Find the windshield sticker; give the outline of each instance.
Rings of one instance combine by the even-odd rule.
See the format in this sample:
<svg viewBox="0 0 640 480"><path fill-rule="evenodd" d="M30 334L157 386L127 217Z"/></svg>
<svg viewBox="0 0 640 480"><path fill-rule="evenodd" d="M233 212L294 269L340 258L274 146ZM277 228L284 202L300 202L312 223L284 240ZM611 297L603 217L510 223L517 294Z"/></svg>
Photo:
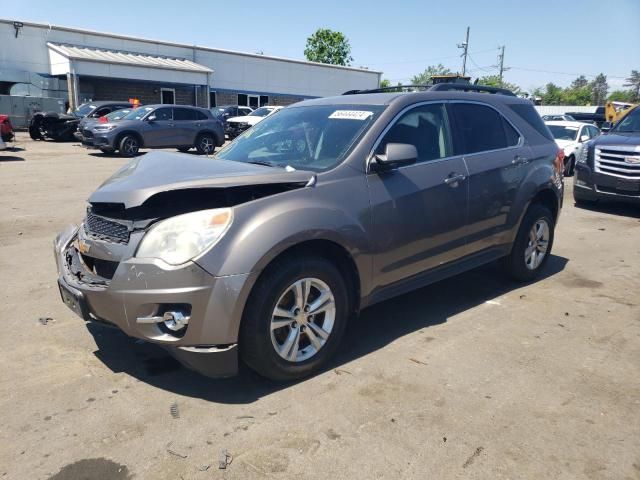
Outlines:
<svg viewBox="0 0 640 480"><path fill-rule="evenodd" d="M358 120L362 121L368 119L374 113L370 111L343 110L337 110L332 113L329 117L331 119L341 119Z"/></svg>

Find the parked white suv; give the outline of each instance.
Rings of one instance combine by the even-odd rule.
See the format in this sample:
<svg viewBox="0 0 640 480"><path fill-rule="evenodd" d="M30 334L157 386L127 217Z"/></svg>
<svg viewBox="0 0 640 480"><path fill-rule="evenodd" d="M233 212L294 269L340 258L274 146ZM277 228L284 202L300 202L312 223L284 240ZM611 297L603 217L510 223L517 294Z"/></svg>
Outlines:
<svg viewBox="0 0 640 480"><path fill-rule="evenodd" d="M584 143L600 135L600 131L596 126L582 122L572 121L547 121L545 123L551 132L557 144L564 152L565 157L564 162L564 176L572 176L574 172L576 162Z"/></svg>
<svg viewBox="0 0 640 480"><path fill-rule="evenodd" d="M225 132L230 140L238 136L246 130L284 107L278 106L264 106L257 109L245 116L235 117L227 119L225 126Z"/></svg>

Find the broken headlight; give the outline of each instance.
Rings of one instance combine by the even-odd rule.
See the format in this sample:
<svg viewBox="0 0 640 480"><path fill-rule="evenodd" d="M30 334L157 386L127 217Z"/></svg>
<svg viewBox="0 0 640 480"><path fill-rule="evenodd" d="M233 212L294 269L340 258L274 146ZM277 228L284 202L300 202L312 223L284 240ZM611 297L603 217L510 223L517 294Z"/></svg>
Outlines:
<svg viewBox="0 0 640 480"><path fill-rule="evenodd" d="M180 265L200 255L215 245L220 238L225 234L232 222L233 217L232 210L228 208L215 209L198 211L176 216L162 221L154 225L146 234L137 250L136 257L141 258L158 258L171 265Z"/></svg>

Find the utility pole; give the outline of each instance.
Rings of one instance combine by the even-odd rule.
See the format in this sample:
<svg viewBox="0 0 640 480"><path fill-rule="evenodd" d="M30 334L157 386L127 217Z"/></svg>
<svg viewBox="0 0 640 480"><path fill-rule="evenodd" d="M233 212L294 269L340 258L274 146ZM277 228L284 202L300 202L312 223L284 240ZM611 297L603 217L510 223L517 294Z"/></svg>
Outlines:
<svg viewBox="0 0 640 480"><path fill-rule="evenodd" d="M466 72L466 64L468 53L469 39L470 27L467 27L466 34L466 39L464 43L456 45L458 46L456 47L463 49L463 53L461 56L463 57L462 72L462 76L464 76Z"/></svg>
<svg viewBox="0 0 640 480"><path fill-rule="evenodd" d="M498 56L499 79L500 86L504 85L503 84L503 74L508 68L504 68L504 58L505 46L503 45L500 49L501 53Z"/></svg>

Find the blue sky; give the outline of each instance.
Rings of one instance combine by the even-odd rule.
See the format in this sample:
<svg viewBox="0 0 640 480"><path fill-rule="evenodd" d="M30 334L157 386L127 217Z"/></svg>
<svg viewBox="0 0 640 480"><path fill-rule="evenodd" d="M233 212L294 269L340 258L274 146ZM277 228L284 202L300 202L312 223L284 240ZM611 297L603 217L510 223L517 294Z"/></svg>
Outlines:
<svg viewBox="0 0 640 480"><path fill-rule="evenodd" d="M384 78L404 82L430 64L442 63L453 70L461 70L460 50L455 45L463 41L466 27L471 26L469 71L472 76L496 73L498 45L506 45L505 64L512 68L505 73L505 79L528 89L552 81L563 86L569 84L577 74L594 75L605 72L612 88L620 88L631 69L640 69L640 0L538 0L534 1L456 0L451 2L420 0L373 1L351 0L323 0L319 2L289 1L234 1L188 0L122 1L96 2L96 12L92 14L87 2L55 0L2 0L1 17L43 22L177 42L268 54L302 59L307 36L321 26L346 33L352 45L353 65L384 71ZM619 31L611 32L616 25L622 25Z"/></svg>

